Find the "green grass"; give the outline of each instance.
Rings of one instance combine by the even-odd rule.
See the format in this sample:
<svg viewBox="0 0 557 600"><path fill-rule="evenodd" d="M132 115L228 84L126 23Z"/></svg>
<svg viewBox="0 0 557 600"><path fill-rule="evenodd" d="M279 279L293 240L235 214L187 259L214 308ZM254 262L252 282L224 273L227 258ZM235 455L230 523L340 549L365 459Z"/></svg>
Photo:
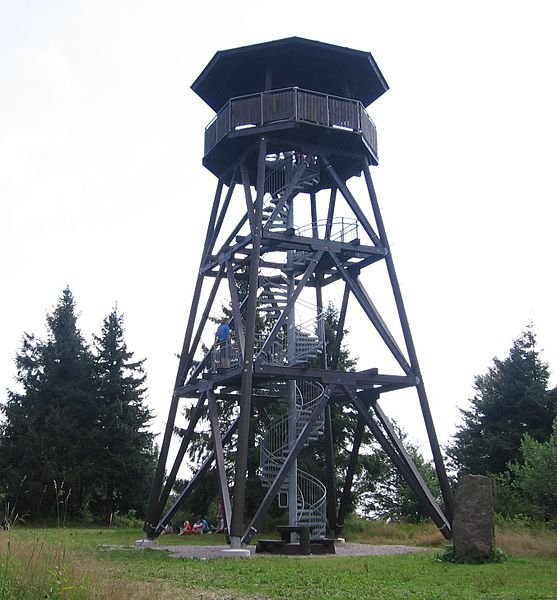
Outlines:
<svg viewBox="0 0 557 600"><path fill-rule="evenodd" d="M127 598L266 599L407 599L449 600L472 599L556 599L557 593L557 534L545 529L529 532L510 527L500 535L508 538L506 552L511 556L503 564L463 565L442 562L436 557L444 543L431 527L419 527L353 523L354 537L347 535L349 541L366 541L370 543L414 543L431 546L431 551L407 555L374 557L264 557L248 560L218 559L214 560L176 559L156 550L135 550L127 547L142 536L139 530L111 529L38 529L16 528L8 532L0 532L0 600L36 598L108 598L115 600ZM223 536L212 535L203 537L163 536L161 544L223 543ZM514 555L510 546L517 543L520 551Z"/></svg>
<svg viewBox="0 0 557 600"><path fill-rule="evenodd" d="M146 581L164 581L192 592L198 590L228 593L235 592L238 597L307 599L310 593L313 598L348 599L384 598L457 599L482 598L528 599L557 598L557 567L551 559L511 559L504 564L482 565L449 565L436 560L434 553L414 554L399 556L343 558L264 558L248 561L244 560L178 561L153 551L142 553L125 552L106 560L119 562L125 572L134 572Z"/></svg>

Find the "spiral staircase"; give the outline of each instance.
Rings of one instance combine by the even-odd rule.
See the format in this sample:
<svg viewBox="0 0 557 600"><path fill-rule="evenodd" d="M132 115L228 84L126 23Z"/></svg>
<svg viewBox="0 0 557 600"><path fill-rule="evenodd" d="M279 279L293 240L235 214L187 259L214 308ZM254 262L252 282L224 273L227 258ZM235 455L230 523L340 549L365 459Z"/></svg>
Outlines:
<svg viewBox="0 0 557 600"><path fill-rule="evenodd" d="M317 382L298 380L295 384L295 410L284 414L273 421L263 434L260 447L261 478L264 486L270 487L288 455L292 438L296 439L308 422L314 407L324 392L323 386ZM289 230L289 203L281 202L282 196L291 183L291 179L301 160L305 162L303 173L294 186L294 192L306 191L320 181L317 164L306 156L302 157L288 153L274 158L267 164L266 195L263 211L265 228L271 232L284 232ZM298 299L295 307L312 316L296 324L288 336L286 327L278 334L271 350L264 358L266 363L292 366L307 362L321 355L324 340L322 319L315 306ZM309 527L311 538L323 538L326 533L326 489L323 483L312 475L300 469L296 469L296 522L292 525ZM259 284L258 310L268 327L272 327L287 305L289 294L289 281L284 272L280 271L260 277ZM307 440L306 446L315 441L323 434L324 414L320 414ZM278 400L289 406L288 385L286 381L278 387L281 392ZM288 498L290 483L288 475L280 487L279 497ZM290 434L291 427L295 427L295 436ZM288 343L293 344L293 348L288 348Z"/></svg>
<svg viewBox="0 0 557 600"><path fill-rule="evenodd" d="M289 426L294 420L296 429L296 436L298 436L308 421L314 406L324 392L323 387L317 383L306 381L296 381L296 410L294 415L288 412L274 421L263 435L260 450L261 478L264 486L269 487L280 470L289 450ZM323 483L310 474L298 468L297 473L296 525L309 527L312 538L324 537L326 532L326 489ZM308 444L318 439L323 433L325 415L321 414L312 430L308 439ZM280 488L280 494L288 494L289 486L289 475Z"/></svg>

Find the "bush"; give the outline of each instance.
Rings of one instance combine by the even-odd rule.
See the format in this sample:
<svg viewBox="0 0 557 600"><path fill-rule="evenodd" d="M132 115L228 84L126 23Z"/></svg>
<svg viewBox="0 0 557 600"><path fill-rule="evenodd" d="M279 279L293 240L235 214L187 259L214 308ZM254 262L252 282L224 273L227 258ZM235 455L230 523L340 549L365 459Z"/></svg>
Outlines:
<svg viewBox="0 0 557 600"><path fill-rule="evenodd" d="M117 513L114 516L112 520L112 526L116 527L125 528L143 528L143 520L137 517L135 510L131 510L126 513L121 515Z"/></svg>
<svg viewBox="0 0 557 600"><path fill-rule="evenodd" d="M449 562L459 564L475 564L494 563L498 563L506 561L508 557L501 549L495 548L489 557L471 556L460 555L455 550L453 545L448 545L443 552L436 555L437 560L444 562Z"/></svg>
<svg viewBox="0 0 557 600"><path fill-rule="evenodd" d="M557 418L553 424L553 433L547 442L539 442L526 433L522 438L521 449L522 461L508 464L508 471L494 477L496 488L496 511L505 517L526 516L534 521L557 522Z"/></svg>

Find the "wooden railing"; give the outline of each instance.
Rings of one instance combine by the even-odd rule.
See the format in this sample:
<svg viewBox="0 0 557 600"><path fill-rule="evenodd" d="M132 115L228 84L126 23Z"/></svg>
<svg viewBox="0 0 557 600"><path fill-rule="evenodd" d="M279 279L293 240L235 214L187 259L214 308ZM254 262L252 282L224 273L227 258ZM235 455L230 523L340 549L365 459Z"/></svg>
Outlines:
<svg viewBox="0 0 557 600"><path fill-rule="evenodd" d="M375 126L361 102L353 100L301 89L294 87L233 98L220 110L205 130L205 156L224 137L231 132L281 121L299 121L360 134L377 158L377 136Z"/></svg>

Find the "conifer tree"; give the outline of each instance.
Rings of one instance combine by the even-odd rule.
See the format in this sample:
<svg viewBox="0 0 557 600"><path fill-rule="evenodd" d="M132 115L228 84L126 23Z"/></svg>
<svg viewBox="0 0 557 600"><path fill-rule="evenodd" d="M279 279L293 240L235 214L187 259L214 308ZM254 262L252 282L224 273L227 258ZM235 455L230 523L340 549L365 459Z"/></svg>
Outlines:
<svg viewBox="0 0 557 600"><path fill-rule="evenodd" d="M0 428L0 491L19 515L28 519L55 520L60 524L69 519L111 519L115 513L142 512L154 466L153 435L145 430L152 416L144 405L145 379L142 360L135 362L124 341L123 317L113 310L104 320L100 336L95 337L95 355L91 352L78 328L74 297L67 287L52 312L46 316L47 334L44 340L26 333L16 358L18 391L8 391L8 401L0 408L3 418Z"/></svg>
<svg viewBox="0 0 557 600"><path fill-rule="evenodd" d="M115 309L104 319L100 336L94 336L96 388L99 414L98 454L97 459L100 484L97 502L102 505L105 522L110 522L115 512L126 513L132 510L141 513L148 494L150 479L155 466L154 461L153 436L146 428L152 417L144 402L145 386L144 360L135 361L125 342L123 316Z"/></svg>
<svg viewBox="0 0 557 600"><path fill-rule="evenodd" d="M94 389L92 356L77 326L74 296L66 287L52 313L47 316L47 338L43 340L24 333L22 347L16 358L18 391L9 391L7 403L1 408L5 418L0 434L0 472L7 485L8 496L14 502L17 495L19 514L25 514L33 518L43 516L60 516L62 503L64 515L75 516L87 510L87 505L93 490L95 475L95 437L96 409Z"/></svg>
<svg viewBox="0 0 557 600"><path fill-rule="evenodd" d="M520 449L523 436L527 434L536 441L546 442L551 434L553 420L556 415L556 397L547 392L549 374L548 365L541 360L536 344L536 337L530 325L511 346L508 357L503 360L495 358L487 373L476 377L474 386L476 393L470 401L471 409L462 410L463 422L454 437L454 441L448 452L460 473L486 474L504 473L509 462L520 461Z"/></svg>

